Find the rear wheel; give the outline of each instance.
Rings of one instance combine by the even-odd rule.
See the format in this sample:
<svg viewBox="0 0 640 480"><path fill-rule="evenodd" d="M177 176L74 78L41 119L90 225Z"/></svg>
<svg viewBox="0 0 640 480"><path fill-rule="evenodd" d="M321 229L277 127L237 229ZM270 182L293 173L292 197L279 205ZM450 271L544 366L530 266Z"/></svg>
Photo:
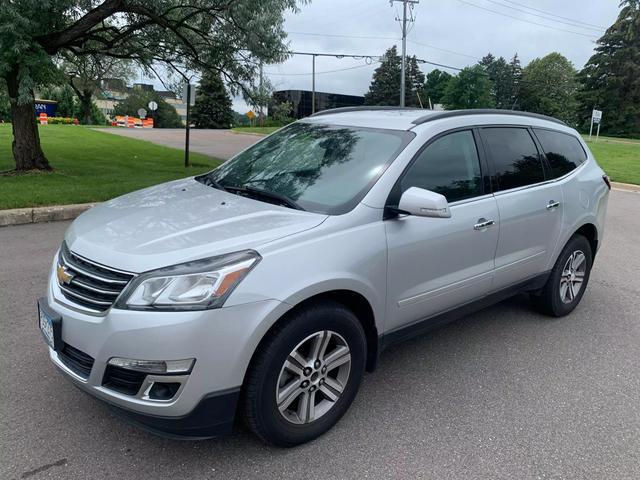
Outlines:
<svg viewBox="0 0 640 480"><path fill-rule="evenodd" d="M588 282L592 265L592 253L589 241L583 236L578 234L573 236L566 245L557 260L544 287L538 295L532 295L533 303L539 311L548 315L558 317L566 315L576 307L582 298Z"/></svg>
<svg viewBox="0 0 640 480"><path fill-rule="evenodd" d="M325 302L307 306L293 314L271 333L256 355L249 368L243 398L244 415L247 424L259 437L270 443L281 446L294 446L311 440L327 431L343 416L355 397L365 368L366 348L365 334L356 316L342 305L332 302Z"/></svg>

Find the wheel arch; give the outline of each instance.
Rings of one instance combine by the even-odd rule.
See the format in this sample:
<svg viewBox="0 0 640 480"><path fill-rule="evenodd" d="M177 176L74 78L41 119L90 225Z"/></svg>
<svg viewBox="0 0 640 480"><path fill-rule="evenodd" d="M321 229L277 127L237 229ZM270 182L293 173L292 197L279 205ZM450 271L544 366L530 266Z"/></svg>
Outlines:
<svg viewBox="0 0 640 480"><path fill-rule="evenodd" d="M577 234L579 234L587 238L591 247L592 253L592 258L595 259L596 253L598 249L598 231L596 226L592 223L586 223L581 226L572 234L570 238Z"/></svg>
<svg viewBox="0 0 640 480"><path fill-rule="evenodd" d="M303 298L297 297L295 302L289 302L292 306L274 321L264 333L255 347L248 364L250 365L272 332L279 327L298 311L311 304L328 300L341 304L353 312L360 322L365 333L367 351L366 370L370 372L376 368L380 350L379 345L378 329L374 309L371 303L362 293L352 289L334 289L310 294ZM245 372L245 379L247 374L248 368Z"/></svg>

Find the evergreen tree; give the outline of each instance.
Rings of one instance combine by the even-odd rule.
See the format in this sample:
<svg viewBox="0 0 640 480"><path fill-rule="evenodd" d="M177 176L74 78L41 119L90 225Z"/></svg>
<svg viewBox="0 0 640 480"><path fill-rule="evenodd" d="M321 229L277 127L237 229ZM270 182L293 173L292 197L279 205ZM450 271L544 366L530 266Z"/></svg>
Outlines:
<svg viewBox="0 0 640 480"><path fill-rule="evenodd" d="M218 71L206 71L203 76L196 93L196 99L191 118L197 128L218 129L222 128L228 129L233 120L232 109L232 101Z"/></svg>
<svg viewBox="0 0 640 480"><path fill-rule="evenodd" d="M368 91L364 97L364 101L365 105L374 105L393 106L399 104L401 60L395 45L385 52L380 65L374 72L371 84Z"/></svg>
<svg viewBox="0 0 640 480"><path fill-rule="evenodd" d="M512 103L513 77L513 72L511 67L503 57L496 58L490 53L482 58L479 63L485 70L493 85L491 91L495 107L501 109L512 109Z"/></svg>
<svg viewBox="0 0 640 480"><path fill-rule="evenodd" d="M595 52L579 75L581 86L578 96L579 104L579 117L584 127L588 126L593 108L603 110L602 128L604 132L616 134L640 134L640 0L623 0L620 5L622 8L615 22L597 42Z"/></svg>
<svg viewBox="0 0 640 480"><path fill-rule="evenodd" d="M522 69L520 61L516 52L509 64L511 77L511 81L509 102L511 106L510 108L514 110L520 110L520 90L522 75Z"/></svg>
<svg viewBox="0 0 640 480"><path fill-rule="evenodd" d="M365 95L365 105L395 106L400 104L401 58L398 54L395 44L385 52L380 65L375 71L368 91ZM408 107L420 107L419 95L421 95L425 79L424 75L420 69L416 57L407 57L405 72L405 105ZM422 99L423 104L426 99Z"/></svg>
<svg viewBox="0 0 640 480"><path fill-rule="evenodd" d="M492 94L492 83L483 67L479 65L465 68L456 76L452 78L448 84L442 101L447 109L463 109L486 108L493 108L495 105Z"/></svg>
<svg viewBox="0 0 640 480"><path fill-rule="evenodd" d="M432 105L441 103L448 84L453 77L448 73L437 69L435 69L427 74L425 85L423 89L423 103L425 103L425 108L428 104L430 99Z"/></svg>
<svg viewBox="0 0 640 480"><path fill-rule="evenodd" d="M405 105L408 107L428 107L428 102L422 95L425 82L425 76L419 67L416 56L407 57L405 85Z"/></svg>
<svg viewBox="0 0 640 480"><path fill-rule="evenodd" d="M577 107L576 93L578 86L575 69L569 60L556 51L542 58L536 58L523 69L521 93L521 106L523 110L547 115L558 118L570 124L575 124Z"/></svg>

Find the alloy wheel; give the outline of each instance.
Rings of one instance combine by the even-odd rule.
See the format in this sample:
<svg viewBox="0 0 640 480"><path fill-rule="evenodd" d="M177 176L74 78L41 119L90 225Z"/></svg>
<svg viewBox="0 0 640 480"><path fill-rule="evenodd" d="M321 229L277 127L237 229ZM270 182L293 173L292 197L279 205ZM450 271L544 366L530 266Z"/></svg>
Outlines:
<svg viewBox="0 0 640 480"><path fill-rule="evenodd" d="M325 415L337 402L346 388L351 368L351 354L348 344L340 334L324 329L307 337L294 348L287 357L281 369L276 387L276 401L280 414L288 421L295 424L308 424Z"/></svg>
<svg viewBox="0 0 640 480"><path fill-rule="evenodd" d="M584 282L587 264L585 255L581 250L576 250L568 258L564 266L560 280L560 287L559 292L562 302L566 304L573 302L580 292Z"/></svg>

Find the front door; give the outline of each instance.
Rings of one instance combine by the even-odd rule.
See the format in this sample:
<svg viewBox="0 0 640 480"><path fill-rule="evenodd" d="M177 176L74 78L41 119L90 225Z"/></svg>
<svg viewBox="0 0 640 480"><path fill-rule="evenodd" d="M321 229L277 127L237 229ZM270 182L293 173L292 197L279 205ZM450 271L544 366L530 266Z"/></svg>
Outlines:
<svg viewBox="0 0 640 480"><path fill-rule="evenodd" d="M385 221L388 247L387 306L387 331L391 331L418 321L423 320L484 296L491 286L499 227L499 217L495 198L484 190L483 172L472 130L459 130L439 137L432 141L420 152L395 186L388 203L396 206L402 192L413 186L443 194L450 203L451 218L430 218L405 215Z"/></svg>

